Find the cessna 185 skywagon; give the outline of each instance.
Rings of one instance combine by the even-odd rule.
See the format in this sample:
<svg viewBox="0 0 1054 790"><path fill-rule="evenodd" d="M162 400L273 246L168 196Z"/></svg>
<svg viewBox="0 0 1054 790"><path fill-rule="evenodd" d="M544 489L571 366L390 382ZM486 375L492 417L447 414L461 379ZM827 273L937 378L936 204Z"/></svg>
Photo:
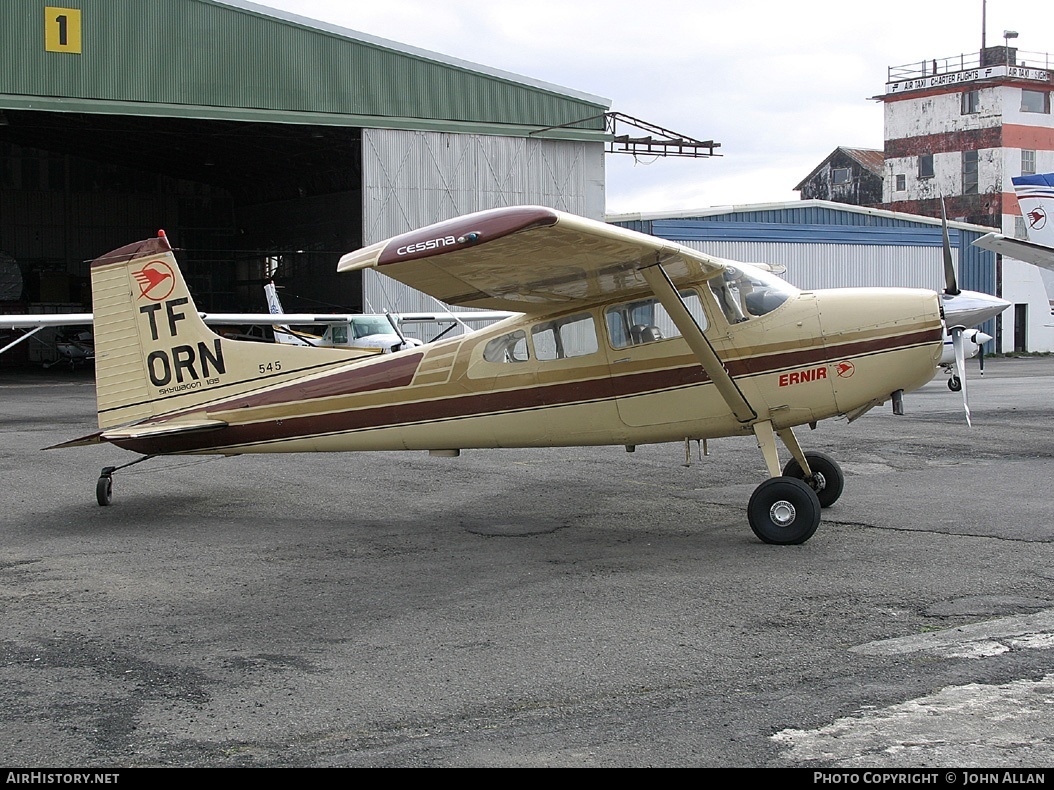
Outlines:
<svg viewBox="0 0 1054 790"><path fill-rule="evenodd" d="M801 292L758 266L726 261L653 237L542 207L526 206L481 211L414 231L343 256L337 271L375 269L451 305L517 312L511 317L469 334L387 354L350 357L346 350L242 342L219 337L200 319L165 235L134 243L92 262L99 432L58 446L108 442L142 455L177 454L408 450L455 456L463 449L658 443L738 435L755 437L770 476L750 496L747 519L756 535L767 543L796 544L810 539L819 524L821 508L834 504L844 489L840 467L824 453L803 451L792 428L839 415L854 419L887 400L902 414L904 394L932 380L941 354L943 329L937 292L894 288L841 289ZM113 466L104 468L96 488L99 504L111 503ZM792 456L781 470L777 436Z"/></svg>

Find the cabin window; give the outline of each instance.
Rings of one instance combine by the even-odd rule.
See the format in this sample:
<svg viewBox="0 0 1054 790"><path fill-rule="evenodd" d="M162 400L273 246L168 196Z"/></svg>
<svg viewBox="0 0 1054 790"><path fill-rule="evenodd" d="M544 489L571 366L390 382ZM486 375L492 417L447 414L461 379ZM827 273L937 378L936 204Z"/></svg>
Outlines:
<svg viewBox="0 0 1054 790"><path fill-rule="evenodd" d="M334 345L348 345L348 328L346 324L342 324L340 325L333 325L331 328L331 340Z"/></svg>
<svg viewBox="0 0 1054 790"><path fill-rule="evenodd" d="M832 171L832 181L833 185L842 185L850 183L851 179L851 172L850 168L834 168Z"/></svg>
<svg viewBox="0 0 1054 790"><path fill-rule="evenodd" d="M1022 89L1022 93L1021 112L1050 114L1050 95L1049 91L1040 91L1036 90Z"/></svg>
<svg viewBox="0 0 1054 790"><path fill-rule="evenodd" d="M794 293L795 289L787 283L779 278L755 267L744 268L728 265L722 274L708 280L709 287L714 294L729 324L736 324L768 313L780 306Z"/></svg>
<svg viewBox="0 0 1054 790"><path fill-rule="evenodd" d="M963 151L962 168L962 194L978 194L978 151Z"/></svg>
<svg viewBox="0 0 1054 790"><path fill-rule="evenodd" d="M975 114L979 112L979 90L970 90L961 93L961 114Z"/></svg>
<svg viewBox="0 0 1054 790"><path fill-rule="evenodd" d="M609 308L605 314L610 341L614 348L622 348L654 342L681 336L672 319L657 298L650 298L626 303ZM693 290L686 290L679 293L682 299L701 330L706 330L707 324L699 294Z"/></svg>
<svg viewBox="0 0 1054 790"><path fill-rule="evenodd" d="M594 319L590 314L581 314L545 322L532 327L532 340L536 358L540 360L552 360L570 358L588 355L594 353L599 349Z"/></svg>
<svg viewBox="0 0 1054 790"><path fill-rule="evenodd" d="M503 363L514 362L526 362L530 359L525 332L521 330L499 336L489 341L484 348L483 356L486 361Z"/></svg>
<svg viewBox="0 0 1054 790"><path fill-rule="evenodd" d="M932 154L920 155L918 161L918 178L932 178L934 175L934 158Z"/></svg>

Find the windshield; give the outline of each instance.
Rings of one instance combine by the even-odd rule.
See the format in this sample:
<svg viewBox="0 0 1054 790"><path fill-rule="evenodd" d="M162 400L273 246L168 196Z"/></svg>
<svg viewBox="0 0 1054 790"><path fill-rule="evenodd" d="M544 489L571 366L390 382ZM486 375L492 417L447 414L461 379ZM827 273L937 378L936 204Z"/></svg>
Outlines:
<svg viewBox="0 0 1054 790"><path fill-rule="evenodd" d="M743 322L770 312L778 307L798 291L793 286L772 274L752 266L737 266L727 265L722 275L710 279L708 283L728 321L731 324Z"/></svg>
<svg viewBox="0 0 1054 790"><path fill-rule="evenodd" d="M394 334L394 330L388 320L382 317L376 318L357 318L353 319L354 334L357 339L371 335L382 334Z"/></svg>

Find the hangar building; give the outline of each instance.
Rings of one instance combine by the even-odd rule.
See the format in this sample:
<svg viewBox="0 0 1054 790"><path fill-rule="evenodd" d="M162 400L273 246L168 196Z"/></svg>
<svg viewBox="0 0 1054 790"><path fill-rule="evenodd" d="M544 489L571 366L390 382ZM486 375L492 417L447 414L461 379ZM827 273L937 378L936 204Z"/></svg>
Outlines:
<svg viewBox="0 0 1054 790"><path fill-rule="evenodd" d="M0 313L89 311L88 260L164 229L180 253L199 306L207 310L265 312L262 285L268 266L279 264L279 278L294 281L298 302L284 296L289 311L387 309L400 297L377 283L335 273L339 255L398 233L466 212L501 205L539 203L594 218L603 217L606 100L237 0L64 0L53 5L39 0L4 0L0 40ZM398 304L400 309L435 310L413 291Z"/></svg>

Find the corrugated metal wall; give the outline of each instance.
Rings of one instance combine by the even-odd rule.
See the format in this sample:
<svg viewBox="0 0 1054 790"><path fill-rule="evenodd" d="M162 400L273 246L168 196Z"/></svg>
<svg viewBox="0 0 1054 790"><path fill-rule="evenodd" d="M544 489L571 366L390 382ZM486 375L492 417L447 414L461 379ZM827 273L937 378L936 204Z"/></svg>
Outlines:
<svg viewBox="0 0 1054 790"><path fill-rule="evenodd" d="M802 288L895 285L943 289L943 239L940 225L881 212L862 212L830 205L719 211L696 217L660 218L615 223L667 239L722 257L787 265L787 280ZM995 256L971 244L984 233L957 226L949 227L949 238L961 288L990 293L996 293Z"/></svg>
<svg viewBox="0 0 1054 790"><path fill-rule="evenodd" d="M940 251L929 248L905 247L878 247L873 245L788 243L782 244L710 241L684 241L685 246L717 256L745 262L758 262L785 266L787 270L781 277L797 287L806 290L843 287L876 287L892 285L940 290L944 288L943 263ZM953 249L953 260L958 257Z"/></svg>
<svg viewBox="0 0 1054 790"><path fill-rule="evenodd" d="M604 149L599 143L387 130L363 130L363 246L465 213L503 206L536 204L598 219L604 215ZM435 311L436 301L371 270L363 273L364 306L368 310Z"/></svg>
<svg viewBox="0 0 1054 790"><path fill-rule="evenodd" d="M254 11L204 0L81 0L75 9L58 8L35 0L4 0L0 28L0 94L142 103L136 113L153 104L337 114L397 119L419 119L525 125L537 129L594 116L580 128L603 132L605 105L499 76L426 58L341 34L327 26L314 27ZM46 51L45 34L61 15L67 27L73 18L74 10L81 35L79 51Z"/></svg>

